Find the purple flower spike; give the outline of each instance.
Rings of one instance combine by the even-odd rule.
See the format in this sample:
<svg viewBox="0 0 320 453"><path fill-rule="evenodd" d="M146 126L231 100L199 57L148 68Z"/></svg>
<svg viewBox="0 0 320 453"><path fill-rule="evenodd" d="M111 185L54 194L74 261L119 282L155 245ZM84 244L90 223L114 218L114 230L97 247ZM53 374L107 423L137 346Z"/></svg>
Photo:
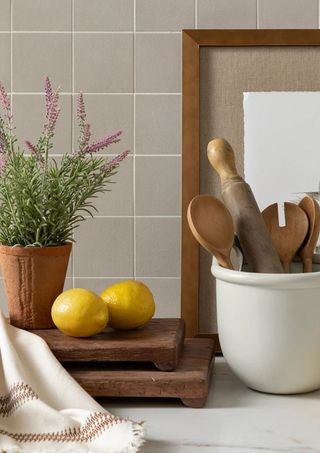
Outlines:
<svg viewBox="0 0 320 453"><path fill-rule="evenodd" d="M100 173L102 174L106 174L113 170L114 168L118 166L120 162L124 160L130 152L130 150L125 150L127 151L124 151L114 158L102 166Z"/></svg>
<svg viewBox="0 0 320 453"><path fill-rule="evenodd" d="M2 83L0 81L0 101L4 110L6 118L10 121L8 122L10 122L12 118L11 110L11 106L9 97Z"/></svg>
<svg viewBox="0 0 320 453"><path fill-rule="evenodd" d="M52 86L50 80L48 76L46 76L45 81L45 94L46 112L46 118L48 119L52 101L53 93Z"/></svg>
<svg viewBox="0 0 320 453"><path fill-rule="evenodd" d="M77 103L77 117L79 121L80 124L84 125L84 124L86 117L85 105L84 103L83 94L81 91L78 96Z"/></svg>
<svg viewBox="0 0 320 453"><path fill-rule="evenodd" d="M58 118L60 113L60 109L56 108L53 110L52 111L49 120L48 126L48 130L49 132L53 132L54 129Z"/></svg>
<svg viewBox="0 0 320 453"><path fill-rule="evenodd" d="M46 115L46 122L44 128L49 133L53 133L54 128L60 112L58 108L58 104L59 98L60 87L57 88L56 92L53 92L51 83L49 77L45 77L45 93Z"/></svg>
<svg viewBox="0 0 320 453"><path fill-rule="evenodd" d="M47 132L49 133L53 133L58 117L60 113L60 109L58 109L59 94L60 88L58 88L56 92L52 95L50 103L47 107L46 114L47 121L44 127Z"/></svg>
<svg viewBox="0 0 320 453"><path fill-rule="evenodd" d="M90 124L86 124L84 125L83 136L83 145L82 143L83 148L86 148L88 146L90 139L91 135Z"/></svg>
<svg viewBox="0 0 320 453"><path fill-rule="evenodd" d="M119 131L109 136L103 138L98 141L95 142L85 148L85 153L91 153L96 152L111 145L120 141L119 137L122 133L122 131Z"/></svg>
<svg viewBox="0 0 320 453"><path fill-rule="evenodd" d="M35 156L39 163L44 164L44 159L39 149L29 141L27 140L26 139L25 143L30 151Z"/></svg>
<svg viewBox="0 0 320 453"><path fill-rule="evenodd" d="M79 150L74 152L74 156L84 156L87 154L91 154L101 150L111 145L120 141L119 137L122 133L122 131L119 131L109 136L107 136L95 142L88 146L88 142L90 138L90 125L86 124L85 123L84 128L82 141Z"/></svg>
<svg viewBox="0 0 320 453"><path fill-rule="evenodd" d="M38 150L35 145L33 145L30 141L26 140L25 143L29 149L32 153L33 154L35 155L38 154L39 151Z"/></svg>

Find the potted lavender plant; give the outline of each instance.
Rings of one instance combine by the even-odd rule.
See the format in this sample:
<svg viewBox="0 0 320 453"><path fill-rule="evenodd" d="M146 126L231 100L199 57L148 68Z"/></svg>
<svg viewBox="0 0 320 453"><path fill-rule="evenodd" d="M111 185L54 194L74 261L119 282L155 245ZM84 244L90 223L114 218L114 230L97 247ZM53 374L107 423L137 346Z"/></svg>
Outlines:
<svg viewBox="0 0 320 453"><path fill-rule="evenodd" d="M62 292L73 240L73 230L85 219L85 215L92 215L96 209L93 203L94 198L98 194L106 191L111 178L117 171L118 165L127 155L129 151L125 151L110 161L97 155L97 152L119 141L120 131L94 142L90 143L90 126L86 121L85 107L82 93L78 95L77 114L79 129L79 137L77 150L63 154L59 163L49 156L54 136L55 127L60 111L58 107L59 88L54 92L48 76L45 81L45 93L46 115L43 131L37 143L25 142L27 154L19 147L14 133L13 120L9 97L0 82L0 103L3 111L0 117L0 258L11 323L19 327L29 329L47 328L53 326L51 318L51 307L56 297Z"/></svg>

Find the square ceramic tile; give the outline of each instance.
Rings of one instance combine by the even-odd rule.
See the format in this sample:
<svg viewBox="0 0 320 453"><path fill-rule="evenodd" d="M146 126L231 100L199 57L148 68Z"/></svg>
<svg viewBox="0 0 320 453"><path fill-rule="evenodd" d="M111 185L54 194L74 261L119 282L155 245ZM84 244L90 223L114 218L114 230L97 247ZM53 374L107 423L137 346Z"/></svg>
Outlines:
<svg viewBox="0 0 320 453"><path fill-rule="evenodd" d="M183 29L189 29L194 28L195 13L194 8L194 0L136 0L136 27L137 31L180 31Z"/></svg>
<svg viewBox="0 0 320 453"><path fill-rule="evenodd" d="M11 14L10 10L11 8L10 4L10 0L1 0L1 6L0 25L0 31L10 31L10 24L11 20L10 16Z"/></svg>
<svg viewBox="0 0 320 453"><path fill-rule="evenodd" d="M118 173L110 178L110 184L106 187L109 191L103 194L99 195L94 203L98 210L98 212L94 215L101 216L133 216L133 158L129 156L118 166Z"/></svg>
<svg viewBox="0 0 320 453"><path fill-rule="evenodd" d="M259 0L259 28L290 28L294 29L313 28L318 28L318 0Z"/></svg>
<svg viewBox="0 0 320 453"><path fill-rule="evenodd" d="M137 275L141 280L145 277L180 277L180 219L174 218L136 218L136 269Z"/></svg>
<svg viewBox="0 0 320 453"><path fill-rule="evenodd" d="M94 219L88 219L79 226L75 232L75 237L76 243L75 248L74 273L75 277L112 277L133 276L133 218L96 218Z"/></svg>
<svg viewBox="0 0 320 453"><path fill-rule="evenodd" d="M130 0L75 0L74 6L75 8L75 30L88 31L132 31L133 29L134 1Z"/></svg>
<svg viewBox="0 0 320 453"><path fill-rule="evenodd" d="M180 293L181 279L149 279L147 278L142 280L149 288L153 294L156 307L156 311L154 316L159 318L168 317L179 318L181 315L181 297Z"/></svg>
<svg viewBox="0 0 320 453"><path fill-rule="evenodd" d="M62 91L66 92L71 91L71 71L72 67L71 34L59 34L53 33L49 34L41 33L34 34L30 33L28 34L17 34L13 35L13 90L16 92L42 92L44 88L44 78L47 74L52 82L53 86L60 85Z"/></svg>
<svg viewBox="0 0 320 453"><path fill-rule="evenodd" d="M158 92L167 93L176 92L180 92L181 88L181 34L135 34L136 44L136 91L141 93Z"/></svg>
<svg viewBox="0 0 320 453"><path fill-rule="evenodd" d="M16 133L21 146L25 146L26 139L35 144L42 132L43 126L45 119L45 100L43 95L13 95L13 106L14 122L16 126ZM53 140L53 148L50 153L57 154L62 154L71 150L72 136L71 122L72 110L72 100L71 95L61 95L59 103L61 111L57 123L55 136Z"/></svg>
<svg viewBox="0 0 320 453"><path fill-rule="evenodd" d="M83 288L88 289L95 292L95 293L100 294L104 291L104 289L124 279L119 278L112 279L98 278L92 278L88 279L82 278L75 278L74 287L77 288Z"/></svg>
<svg viewBox="0 0 320 453"><path fill-rule="evenodd" d="M13 31L67 31L72 29L72 0L13 0Z"/></svg>
<svg viewBox="0 0 320 453"><path fill-rule="evenodd" d="M110 34L75 34L75 88L77 91L106 93L123 92L131 93L133 90L133 34Z"/></svg>
<svg viewBox="0 0 320 453"><path fill-rule="evenodd" d="M0 80L4 85L8 93L11 89L10 82L11 77L10 62L11 59L10 54L10 34L0 34L0 59L1 63L0 68Z"/></svg>
<svg viewBox="0 0 320 453"><path fill-rule="evenodd" d="M256 28L256 16L257 12L256 7L256 0L198 0L197 5L198 5L197 24L198 28L232 29L233 28L245 29Z"/></svg>
<svg viewBox="0 0 320 453"><path fill-rule="evenodd" d="M86 120L91 126L91 140L97 140L121 129L122 133L120 142L109 147L104 152L108 154L116 154L126 149L133 150L133 95L84 95L84 100L87 116ZM75 146L77 145L79 129L77 123L76 115L75 114L74 125L74 140ZM77 99L75 95L74 102L74 111L76 112Z"/></svg>
<svg viewBox="0 0 320 453"><path fill-rule="evenodd" d="M136 132L135 137L136 143L135 150L137 154L181 154L181 95L140 95L136 97L136 111L135 118Z"/></svg>
<svg viewBox="0 0 320 453"><path fill-rule="evenodd" d="M172 215L180 215L181 210L180 206L181 194L181 157L171 156L173 157L136 157L135 178L136 210L135 208L136 215L150 216L153 215L163 215L167 216Z"/></svg>
<svg viewBox="0 0 320 453"><path fill-rule="evenodd" d="M3 279L1 277L0 282L0 309L5 316L8 316L9 313L8 312L7 300L5 292L4 287Z"/></svg>

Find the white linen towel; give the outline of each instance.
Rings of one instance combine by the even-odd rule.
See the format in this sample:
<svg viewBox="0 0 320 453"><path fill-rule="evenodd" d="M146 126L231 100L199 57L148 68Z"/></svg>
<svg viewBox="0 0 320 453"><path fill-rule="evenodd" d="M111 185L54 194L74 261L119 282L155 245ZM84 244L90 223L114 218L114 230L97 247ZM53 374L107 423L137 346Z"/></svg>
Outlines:
<svg viewBox="0 0 320 453"><path fill-rule="evenodd" d="M56 359L45 342L38 336L26 331L10 326L0 311L0 453L136 453L143 442L143 429L141 424L112 415L104 409L80 387Z"/></svg>

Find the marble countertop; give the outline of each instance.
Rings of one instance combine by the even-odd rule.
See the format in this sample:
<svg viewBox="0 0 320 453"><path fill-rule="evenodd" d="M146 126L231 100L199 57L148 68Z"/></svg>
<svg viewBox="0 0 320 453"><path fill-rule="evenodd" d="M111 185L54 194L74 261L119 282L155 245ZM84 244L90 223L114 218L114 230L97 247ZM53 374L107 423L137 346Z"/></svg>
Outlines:
<svg viewBox="0 0 320 453"><path fill-rule="evenodd" d="M205 407L201 409L193 409L183 406L179 400L137 399L105 399L100 401L108 411L120 416L127 416L138 421L145 420L147 441L142 450L147 453L182 453L211 452L218 453L233 452L237 453L268 452L320 452L320 391L301 395L281 396L263 394L248 389L236 378L222 357L218 357L216 361L214 375L209 396Z"/></svg>

